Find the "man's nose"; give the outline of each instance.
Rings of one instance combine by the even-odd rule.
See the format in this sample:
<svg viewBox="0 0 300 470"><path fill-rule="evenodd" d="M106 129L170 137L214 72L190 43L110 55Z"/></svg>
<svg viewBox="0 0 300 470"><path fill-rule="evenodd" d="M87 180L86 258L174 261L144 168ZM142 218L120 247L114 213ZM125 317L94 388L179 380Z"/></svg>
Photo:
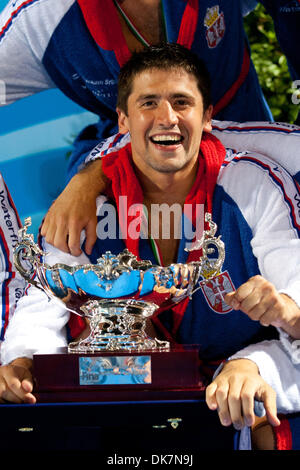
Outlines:
<svg viewBox="0 0 300 470"><path fill-rule="evenodd" d="M157 122L160 126L165 127L169 127L178 124L178 116L176 112L173 108L171 103L167 101L162 101L164 102L161 102L157 109L157 117L156 115Z"/></svg>

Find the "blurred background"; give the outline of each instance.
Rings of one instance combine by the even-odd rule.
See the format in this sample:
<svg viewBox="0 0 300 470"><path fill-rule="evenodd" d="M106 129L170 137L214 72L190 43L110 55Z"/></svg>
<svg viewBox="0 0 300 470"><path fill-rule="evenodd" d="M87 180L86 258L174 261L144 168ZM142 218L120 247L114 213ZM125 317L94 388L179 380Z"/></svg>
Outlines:
<svg viewBox="0 0 300 470"><path fill-rule="evenodd" d="M36 234L43 217L52 202L64 188L67 162L73 140L80 130L90 123L96 122L96 116L77 105L67 98L59 90L50 90L28 98L24 99L9 106L0 107L0 170L12 195L22 221L28 216L32 216L32 231ZM253 61L256 68L263 91L276 121L292 123L296 120L300 107L292 104L291 97L292 92L291 81L286 59L279 47L274 31L272 20L266 13L262 5L258 5L245 19L245 27L251 48ZM0 0L0 11L6 6L8 0Z"/></svg>
<svg viewBox="0 0 300 470"><path fill-rule="evenodd" d="M259 80L265 96L273 114L275 121L294 123L300 110L300 105L297 106L291 102L291 95L296 90L291 88L292 83L288 68L287 61L278 44L274 30L272 18L266 12L262 5L258 5L255 10L245 17L245 28L251 48L251 56L258 74Z"/></svg>

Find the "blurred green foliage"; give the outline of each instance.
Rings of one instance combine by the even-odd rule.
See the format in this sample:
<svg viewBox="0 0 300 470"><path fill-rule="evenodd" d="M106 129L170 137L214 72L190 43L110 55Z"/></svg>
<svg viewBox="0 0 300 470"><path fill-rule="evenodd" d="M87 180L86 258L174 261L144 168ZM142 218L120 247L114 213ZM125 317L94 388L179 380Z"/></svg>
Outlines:
<svg viewBox="0 0 300 470"><path fill-rule="evenodd" d="M255 10L248 15L245 19L245 28L249 41L251 49L251 56L257 72L262 89L276 121L294 123L300 110L300 105L296 105L292 103L291 96L295 90L292 86L292 80L288 68L287 61L278 44L274 30L272 18L266 12L262 5L258 5Z"/></svg>

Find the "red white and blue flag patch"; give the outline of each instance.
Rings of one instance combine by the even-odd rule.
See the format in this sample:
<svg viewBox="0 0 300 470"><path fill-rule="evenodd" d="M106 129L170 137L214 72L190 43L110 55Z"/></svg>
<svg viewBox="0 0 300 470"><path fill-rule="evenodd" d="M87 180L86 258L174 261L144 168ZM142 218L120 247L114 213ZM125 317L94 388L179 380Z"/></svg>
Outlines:
<svg viewBox="0 0 300 470"><path fill-rule="evenodd" d="M228 271L224 271L217 276L212 279L200 281L200 286L206 300L210 308L219 314L224 314L229 313L233 309L225 302L224 298L226 294L235 290L235 288Z"/></svg>

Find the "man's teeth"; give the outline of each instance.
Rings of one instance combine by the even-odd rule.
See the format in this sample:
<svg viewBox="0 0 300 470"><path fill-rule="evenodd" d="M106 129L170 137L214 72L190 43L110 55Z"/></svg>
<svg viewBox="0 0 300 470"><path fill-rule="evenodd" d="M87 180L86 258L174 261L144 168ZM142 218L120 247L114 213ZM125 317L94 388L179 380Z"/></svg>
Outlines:
<svg viewBox="0 0 300 470"><path fill-rule="evenodd" d="M156 135L158 136L151 137L152 142L154 143L158 143L162 145L171 145L175 143L180 143L183 139L183 137L179 135Z"/></svg>

